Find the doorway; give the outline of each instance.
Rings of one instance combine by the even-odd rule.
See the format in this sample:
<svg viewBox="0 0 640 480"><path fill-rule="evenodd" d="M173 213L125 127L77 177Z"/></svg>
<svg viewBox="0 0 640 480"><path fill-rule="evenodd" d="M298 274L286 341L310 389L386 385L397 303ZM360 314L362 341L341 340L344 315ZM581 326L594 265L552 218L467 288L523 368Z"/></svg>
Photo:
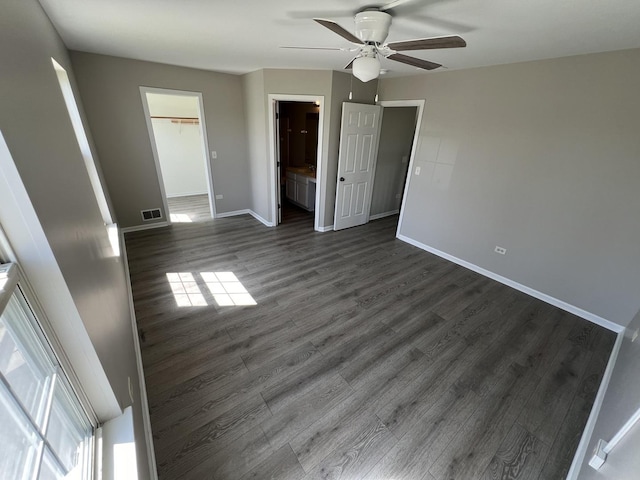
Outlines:
<svg viewBox="0 0 640 480"><path fill-rule="evenodd" d="M276 225L283 223L318 229L322 207L320 203L321 183L324 96L303 95L275 95L269 94L269 101L272 109L269 122L271 149L271 180L273 188L272 216Z"/></svg>
<svg viewBox="0 0 640 480"><path fill-rule="evenodd" d="M208 221L215 217L215 206L211 173L211 166L208 160L208 146L203 112L202 93L193 92L141 87L142 99L165 210L169 223L186 223Z"/></svg>
<svg viewBox="0 0 640 480"><path fill-rule="evenodd" d="M416 131L418 108L414 106L384 107L383 112L373 189L369 221L399 214L406 183L409 167L409 161Z"/></svg>
<svg viewBox="0 0 640 480"><path fill-rule="evenodd" d="M344 103L343 106L334 221L334 230L366 224L371 220L399 214L396 232L400 231L405 203L413 165L424 105L424 100L403 100L401 101L380 101L377 106L362 104ZM370 156L374 161L362 161ZM367 152L374 155L363 155Z"/></svg>
<svg viewBox="0 0 640 480"><path fill-rule="evenodd" d="M294 221L304 225L306 219L309 225L313 224L315 208L319 113L319 105L315 102L278 101L276 106L277 110L277 151L279 155L278 161L280 165L280 214L279 223L288 223Z"/></svg>

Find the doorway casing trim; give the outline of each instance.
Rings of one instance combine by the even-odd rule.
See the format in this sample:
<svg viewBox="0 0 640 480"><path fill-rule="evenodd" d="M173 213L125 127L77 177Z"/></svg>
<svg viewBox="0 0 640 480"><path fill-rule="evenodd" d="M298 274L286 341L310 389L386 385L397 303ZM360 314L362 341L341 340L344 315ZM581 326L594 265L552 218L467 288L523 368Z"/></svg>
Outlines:
<svg viewBox="0 0 640 480"><path fill-rule="evenodd" d="M399 238L404 216L405 206L407 196L414 166L415 156L418 145L418 140L420 132L425 103L425 99L418 99L414 100L379 101L378 104L384 108L393 107L417 107L415 129L412 146L409 159L408 171L405 182L402 200L401 203L398 223L396 233L396 237Z"/></svg>
<svg viewBox="0 0 640 480"><path fill-rule="evenodd" d="M153 93L178 96L194 96L198 98L199 116L204 151L210 212L212 219L216 218L215 197L213 184L212 169L210 161L208 140L204 109L203 97L201 92L172 89L153 87L139 86L145 118L150 139L151 146L160 188L165 218L165 224L169 225L172 223L170 218L167 197L158 154L146 93Z"/></svg>
<svg viewBox="0 0 640 480"><path fill-rule="evenodd" d="M268 94L269 124L269 157L270 173L269 178L271 187L269 189L271 200L271 217L273 226L277 225L278 214L277 209L278 190L280 187L280 182L277 176L276 141L275 119L276 115L276 102L281 101L303 102L305 103L314 102L319 103L318 143L317 148L316 173L316 193L314 215L314 231L327 231L320 228L320 219L324 218L325 203L326 197L326 182L323 175L326 170L326 166L323 160L323 149L325 116L324 107L324 95L273 94Z"/></svg>

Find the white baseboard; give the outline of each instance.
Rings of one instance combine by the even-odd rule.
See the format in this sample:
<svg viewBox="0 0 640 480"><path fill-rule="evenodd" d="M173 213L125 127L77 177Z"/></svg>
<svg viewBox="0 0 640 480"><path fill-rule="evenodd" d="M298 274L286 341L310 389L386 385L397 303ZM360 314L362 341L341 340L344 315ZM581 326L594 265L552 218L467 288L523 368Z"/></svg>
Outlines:
<svg viewBox="0 0 640 480"><path fill-rule="evenodd" d="M125 227L121 229L121 233L127 233L146 230L164 227L169 226L169 222L163 221L161 222L156 222L151 224L131 226L132 227Z"/></svg>
<svg viewBox="0 0 640 480"><path fill-rule="evenodd" d="M615 365L624 337L624 332L619 332L613 348L599 388L593 404L579 444L575 454L569 471L565 480L576 480L579 474L586 455L587 451L603 402Z"/></svg>
<svg viewBox="0 0 640 480"><path fill-rule="evenodd" d="M395 210L381 213L372 215L369 218L370 221L375 220L394 215L399 214L399 210Z"/></svg>
<svg viewBox="0 0 640 480"><path fill-rule="evenodd" d="M274 225L273 223L268 221L253 211L251 210L250 209L248 213L254 217L256 219L268 227L273 227Z"/></svg>
<svg viewBox="0 0 640 480"><path fill-rule="evenodd" d="M121 249L122 258L126 280L132 328L133 339L136 361L137 371L139 378L140 401L143 419L144 433L150 473L150 480L158 480L156 462L151 425L145 379L138 333L130 276L126 247L123 230L120 235Z"/></svg>
<svg viewBox="0 0 640 480"><path fill-rule="evenodd" d="M227 212L217 213L215 218L223 218L230 217L247 214L251 214L249 209L243 209L241 210L231 211Z"/></svg>
<svg viewBox="0 0 640 480"><path fill-rule="evenodd" d="M320 227L316 228L316 231L320 232L324 232L331 231L334 229L334 225L330 225L328 226Z"/></svg>
<svg viewBox="0 0 640 480"><path fill-rule="evenodd" d="M621 325L546 294L490 271L464 260L458 258L403 235L398 233L397 238L419 248L490 278L529 295L596 324L617 333L621 332L625 329Z"/></svg>
<svg viewBox="0 0 640 480"><path fill-rule="evenodd" d="M235 216L248 214L252 216L266 226L273 227L273 223L269 222L259 215L250 209L243 209L234 211L219 213L216 214L216 218L222 218Z"/></svg>

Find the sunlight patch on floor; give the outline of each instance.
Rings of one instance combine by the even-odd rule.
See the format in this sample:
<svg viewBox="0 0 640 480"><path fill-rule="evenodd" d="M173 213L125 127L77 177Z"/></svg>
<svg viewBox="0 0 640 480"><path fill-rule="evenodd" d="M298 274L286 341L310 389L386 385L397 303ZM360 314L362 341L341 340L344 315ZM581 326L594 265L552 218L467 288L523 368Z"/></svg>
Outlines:
<svg viewBox="0 0 640 480"><path fill-rule="evenodd" d="M242 306L257 305L255 301L242 284L232 272L201 272L200 274L214 298L216 302L219 306Z"/></svg>
<svg viewBox="0 0 640 480"><path fill-rule="evenodd" d="M192 223L192 221L191 217L187 214L177 214L171 213L170 215L170 219L172 223Z"/></svg>
<svg viewBox="0 0 640 480"><path fill-rule="evenodd" d="M228 306L252 306L258 304L235 275L233 272L199 272L199 276L202 280L213 297L216 304L221 307ZM197 306L207 306L208 304L198 284L196 277L191 272L173 272L165 274L169 283L178 307Z"/></svg>
<svg viewBox="0 0 640 480"><path fill-rule="evenodd" d="M178 306L206 306L207 303L199 288L195 279L191 273L187 272L183 272L179 273L167 273L167 278Z"/></svg>

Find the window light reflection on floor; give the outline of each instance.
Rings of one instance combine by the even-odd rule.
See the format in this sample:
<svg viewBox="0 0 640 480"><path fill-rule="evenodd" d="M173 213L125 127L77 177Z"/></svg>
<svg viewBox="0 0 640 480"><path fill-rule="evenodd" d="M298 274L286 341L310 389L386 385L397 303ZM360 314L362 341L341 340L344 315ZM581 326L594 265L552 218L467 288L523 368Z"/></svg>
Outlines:
<svg viewBox="0 0 640 480"><path fill-rule="evenodd" d="M207 303L198 286L195 279L191 273L187 272L182 272L180 273L168 273L166 274L174 296L178 306L206 306Z"/></svg>
<svg viewBox="0 0 640 480"><path fill-rule="evenodd" d="M234 274L233 272L201 272L200 274L214 298L216 302L219 306L245 306L256 305L257 303Z"/></svg>
<svg viewBox="0 0 640 480"><path fill-rule="evenodd" d="M233 272L200 272L199 275L206 285L217 305L221 307L228 306L252 306L258 304L257 303L238 279ZM188 272L173 272L166 275L178 307L199 306L206 306L207 302L193 273Z"/></svg>
<svg viewBox="0 0 640 480"><path fill-rule="evenodd" d="M178 214L170 213L170 219L172 223L192 223L192 220L188 214Z"/></svg>

